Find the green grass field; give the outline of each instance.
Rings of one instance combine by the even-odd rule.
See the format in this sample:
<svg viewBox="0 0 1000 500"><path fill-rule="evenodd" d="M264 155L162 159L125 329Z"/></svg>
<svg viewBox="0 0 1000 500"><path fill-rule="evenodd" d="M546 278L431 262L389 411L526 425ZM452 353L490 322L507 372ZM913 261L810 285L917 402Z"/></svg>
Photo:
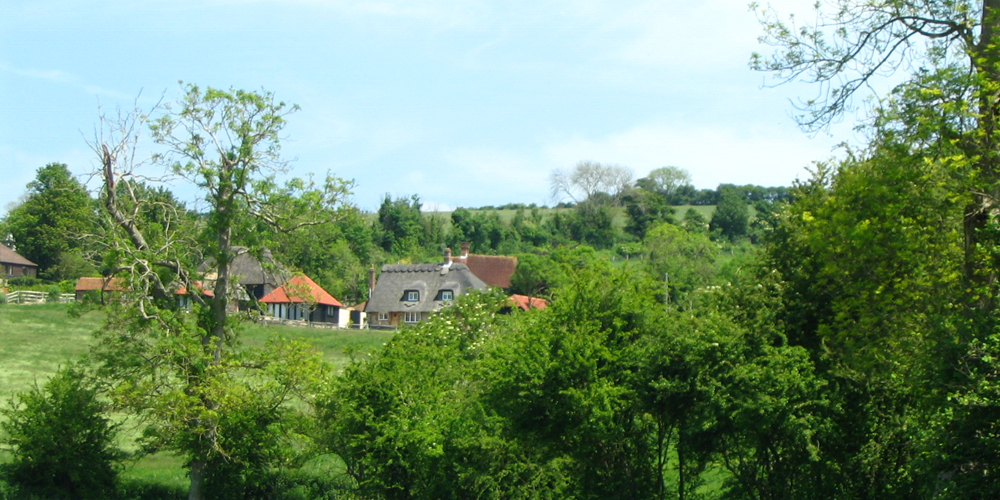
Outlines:
<svg viewBox="0 0 1000 500"><path fill-rule="evenodd" d="M30 389L35 382L41 385L61 366L76 362L87 352L93 341L93 334L104 322L104 314L99 311L91 311L78 318L70 318L66 304L24 305L0 304L0 404L6 405L15 393ZM392 331L323 329L272 325L245 324L242 337L246 346L262 346L271 336L278 335L311 343L339 372L350 363L351 355L362 356L379 348L393 336ZM156 453L127 463L122 478L133 487L148 492L141 497L156 498L186 498L187 478L182 458L166 453ZM9 451L0 449L0 464L10 459Z"/></svg>
<svg viewBox="0 0 1000 500"><path fill-rule="evenodd" d="M0 305L0 399L5 399L15 392L29 389L36 380L41 383L57 370L59 366L74 362L87 352L93 340L92 334L102 325L105 316L99 311L89 312L76 319L68 315L68 306L64 304L24 305L5 305ZM320 329L274 325L245 324L242 338L247 346L262 346L273 334L310 343L340 371L350 362L350 352L364 354L376 350L392 336L390 331Z"/></svg>
<svg viewBox="0 0 1000 500"><path fill-rule="evenodd" d="M0 305L0 398L5 399L14 392L29 389L36 379L41 383L57 370L59 366L75 361L87 352L92 342L92 334L103 322L103 315L98 312L91 312L79 318L70 318L65 304L25 305L5 305Z"/></svg>

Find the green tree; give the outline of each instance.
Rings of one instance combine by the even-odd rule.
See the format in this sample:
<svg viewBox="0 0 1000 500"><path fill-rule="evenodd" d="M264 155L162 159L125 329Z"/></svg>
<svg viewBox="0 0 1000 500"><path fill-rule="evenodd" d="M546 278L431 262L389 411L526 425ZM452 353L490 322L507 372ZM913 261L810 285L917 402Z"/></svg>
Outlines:
<svg viewBox="0 0 1000 500"><path fill-rule="evenodd" d="M368 275L367 265L381 261L381 252L374 243L372 229L361 213L352 206L338 212L313 213L317 220L326 219L328 223L305 227L300 230L289 233L271 231L272 235L266 246L273 249L278 261L301 271L339 300L357 304L367 298ZM270 230L266 226L261 228L262 233Z"/></svg>
<svg viewBox="0 0 1000 500"><path fill-rule="evenodd" d="M564 283L567 278L563 267L549 256L542 254L517 254L518 261L516 268L511 278L510 292L535 297L549 297L553 289Z"/></svg>
<svg viewBox="0 0 1000 500"><path fill-rule="evenodd" d="M400 198L393 200L387 193L378 211L377 225L375 230L383 250L390 254L399 256L404 255L421 247L426 242L425 233L420 210L422 205L417 194L407 198Z"/></svg>
<svg viewBox="0 0 1000 500"><path fill-rule="evenodd" d="M685 214L681 224L687 231L694 232L707 233L709 230L709 224L704 215L700 212L692 207L689 207Z"/></svg>
<svg viewBox="0 0 1000 500"><path fill-rule="evenodd" d="M719 188L720 198L710 223L710 231L718 231L722 236L734 241L747 235L749 231L750 213L746 202L735 186L723 185Z"/></svg>
<svg viewBox="0 0 1000 500"><path fill-rule="evenodd" d="M500 333L496 312L506 301L499 293L475 293L459 297L455 304L415 327L402 330L381 351L365 362L357 362L345 370L344 376L331 381L332 391L319 400L318 413L323 431L322 444L343 459L348 474L355 480L362 496L393 499L442 498L533 498L538 488L547 486L546 472L533 469L514 443L504 442L499 420L478 401L484 379L477 373L488 342Z"/></svg>
<svg viewBox="0 0 1000 500"><path fill-rule="evenodd" d="M825 459L839 470L834 483L854 497L912 498L918 489L937 490L940 471L957 465L933 460L934 466L920 460L920 453L939 458L944 456L942 429L932 423L951 420L958 414L949 393L969 382L955 370L966 350L959 341L964 313L958 305L963 303L961 204L948 193L955 180L940 164L929 162L906 142L880 144L835 166L819 164L812 179L795 187L795 201L778 215L765 252L766 264L783 276L783 308L780 318L788 343L808 348L829 386L828 399L842 410L831 429ZM968 441L963 450L974 450L975 442Z"/></svg>
<svg viewBox="0 0 1000 500"><path fill-rule="evenodd" d="M648 229L658 222L674 222L674 209L668 204L666 194L641 188L632 188L623 197L625 211L629 219L625 226L624 230L639 239L644 238Z"/></svg>
<svg viewBox="0 0 1000 500"><path fill-rule="evenodd" d="M613 247L618 240L621 232L614 224L614 213L611 205L601 201L600 197L596 197L577 204L570 220L570 234L575 241L602 249Z"/></svg>
<svg viewBox="0 0 1000 500"><path fill-rule="evenodd" d="M636 359L629 355L639 339L661 324L653 285L626 272L599 266L579 266L571 282L557 291L552 305L541 313L517 325L496 344L486 364L485 379L491 381L484 396L486 402L506 423L506 434L533 452L536 464L559 463L568 483L561 496L580 498L649 498L654 494L657 482L648 422L636 404L630 374L634 372Z"/></svg>
<svg viewBox="0 0 1000 500"><path fill-rule="evenodd" d="M648 256L648 264L657 278L662 279L666 275L675 300L681 295L700 287L712 284L716 273L716 261L719 253L718 246L709 239L706 234L690 232L668 223L661 223L648 231L644 243Z"/></svg>
<svg viewBox="0 0 1000 500"><path fill-rule="evenodd" d="M951 188L952 195L964 202L962 229L965 255L962 269L970 296L965 302L968 315L985 314L977 323L991 331L997 300L997 271L989 265L988 249L995 244L987 239L1000 195L1000 112L1000 38L1000 4L994 1L938 1L912 2L900 0L870 1L837 0L828 8L816 3L815 24L798 26L793 19L785 22L769 9L758 9L765 33L762 42L777 48L772 55L754 54L751 64L756 69L772 72L779 82L801 79L821 86L818 97L804 101L800 123L809 130L823 127L851 108L852 100L875 85L878 78L900 69L911 71L907 79L875 107L874 125L879 132L901 137L920 149L928 161L939 162L961 181Z"/></svg>
<svg viewBox="0 0 1000 500"><path fill-rule="evenodd" d="M674 166L667 166L652 170L645 178L640 179L636 182L636 186L660 194L666 199L668 203L675 204L675 199L679 191L685 190L691 186L691 177L687 170Z"/></svg>
<svg viewBox="0 0 1000 500"><path fill-rule="evenodd" d="M470 243L470 251L474 253L494 253L509 245L511 241L517 239L517 234L501 220L498 212L489 212L482 210L474 212L464 208L460 208L452 212L452 232L449 237L449 241L452 248L457 248L463 242Z"/></svg>
<svg viewBox="0 0 1000 500"><path fill-rule="evenodd" d="M111 387L114 404L143 418L147 424L144 442L149 448L171 450L184 457L191 481L189 499L204 499L224 462L236 462L247 470L278 466L271 454L261 454L258 444L240 442L238 435L258 436L262 425L270 439L287 440L293 435L286 403L323 372L314 352L295 342L276 341L264 349L241 348L238 317L231 306L238 295L231 268L239 242L252 248L267 237L256 230L261 222L283 232L320 223L311 215L338 208L349 184L330 176L318 187L310 180L292 179L279 186L273 176L287 167L280 155L279 136L288 114L296 109L274 99L273 93L224 90L185 85L183 98L150 123L153 138L167 150L155 159L202 191L207 205L205 241L193 240L193 232L167 213L169 224L149 224L129 208L145 201L120 188L141 178L131 161L146 114L127 115L124 122L107 123L94 148L101 157L105 212L109 218L109 262L129 287L98 336L94 357ZM205 256L218 263L210 294L189 294L194 302L193 315L180 311L171 291L179 285L196 290L194 266ZM280 428L282 435L269 435Z"/></svg>
<svg viewBox="0 0 1000 500"><path fill-rule="evenodd" d="M119 462L125 456L115 445L116 427L106 415L107 407L101 400L91 379L77 368L62 368L40 388L36 385L31 391L18 393L0 413L5 418L0 423L3 434L3 443L11 446L13 450L12 461L2 466L2 475L12 484L24 488L24 492L34 492L59 498L101 499L112 494L117 484Z"/></svg>
<svg viewBox="0 0 1000 500"><path fill-rule="evenodd" d="M37 170L36 178L27 185L28 192L24 201L9 212L0 224L0 232L12 234L18 252L39 266L42 276L56 281L78 277L60 274L68 268L59 266L62 253L69 252L67 256L79 251L84 237L93 232L95 216L94 205L85 188L70 172L65 164L51 163Z"/></svg>

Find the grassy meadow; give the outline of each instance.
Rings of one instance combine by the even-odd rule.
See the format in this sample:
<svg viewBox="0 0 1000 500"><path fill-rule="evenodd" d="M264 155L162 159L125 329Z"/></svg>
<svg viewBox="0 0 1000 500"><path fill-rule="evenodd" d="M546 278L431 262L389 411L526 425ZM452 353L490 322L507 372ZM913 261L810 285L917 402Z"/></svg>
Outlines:
<svg viewBox="0 0 1000 500"><path fill-rule="evenodd" d="M74 362L86 353L93 341L93 332L100 328L104 320L104 312L92 311L77 318L69 317L67 304L21 305L0 304L0 404L6 405L15 393L30 389L35 382L41 385L61 366ZM242 337L246 346L262 346L271 336L278 335L310 343L339 371L349 364L352 356L362 356L379 348L393 336L392 331L323 329L272 325L245 324ZM133 488L144 492L137 497L162 499L171 498L186 498L187 478L182 459L167 453L156 453L128 462L123 473L123 480ZM0 464L10 459L10 453L0 447ZM128 435L139 431L125 428L122 433Z"/></svg>

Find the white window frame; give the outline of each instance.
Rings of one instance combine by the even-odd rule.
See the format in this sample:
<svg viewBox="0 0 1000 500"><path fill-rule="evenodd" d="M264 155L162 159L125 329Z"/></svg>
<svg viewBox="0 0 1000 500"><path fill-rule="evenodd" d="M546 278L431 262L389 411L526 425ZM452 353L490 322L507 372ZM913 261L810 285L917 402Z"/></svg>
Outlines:
<svg viewBox="0 0 1000 500"><path fill-rule="evenodd" d="M419 300L419 292L415 290L408 290L404 293L406 293L406 301L409 302L418 302Z"/></svg>
<svg viewBox="0 0 1000 500"><path fill-rule="evenodd" d="M414 312L408 311L404 313L404 323L410 324L414 324L419 322L421 313L419 312Z"/></svg>
<svg viewBox="0 0 1000 500"><path fill-rule="evenodd" d="M389 313L387 312L378 312L377 315L377 321L389 321Z"/></svg>
<svg viewBox="0 0 1000 500"><path fill-rule="evenodd" d="M443 290L439 293L441 293L441 300L444 301L450 301L454 300L454 292L451 290Z"/></svg>

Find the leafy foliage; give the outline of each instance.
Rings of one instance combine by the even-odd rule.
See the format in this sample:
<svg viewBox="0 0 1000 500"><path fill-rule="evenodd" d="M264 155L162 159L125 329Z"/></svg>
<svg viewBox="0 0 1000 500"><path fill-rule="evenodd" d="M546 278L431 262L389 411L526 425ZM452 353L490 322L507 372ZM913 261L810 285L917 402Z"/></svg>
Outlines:
<svg viewBox="0 0 1000 500"><path fill-rule="evenodd" d="M84 187L70 172L66 164L51 163L37 170L36 178L27 185L28 192L23 202L8 213L0 224L0 238L11 235L19 253L39 266L42 275L56 281L78 277L81 270L76 266L68 266L66 260L79 258L79 250L82 245L82 239L93 232L94 206Z"/></svg>
<svg viewBox="0 0 1000 500"><path fill-rule="evenodd" d="M125 455L115 447L116 427L105 414L106 406L100 399L93 382L78 368L61 368L43 387L17 394L0 413L4 418L0 425L4 433L3 442L14 447L13 460L2 468L3 477L11 484L23 489L24 493L32 492L56 498L103 498L112 493L117 485L119 462Z"/></svg>

